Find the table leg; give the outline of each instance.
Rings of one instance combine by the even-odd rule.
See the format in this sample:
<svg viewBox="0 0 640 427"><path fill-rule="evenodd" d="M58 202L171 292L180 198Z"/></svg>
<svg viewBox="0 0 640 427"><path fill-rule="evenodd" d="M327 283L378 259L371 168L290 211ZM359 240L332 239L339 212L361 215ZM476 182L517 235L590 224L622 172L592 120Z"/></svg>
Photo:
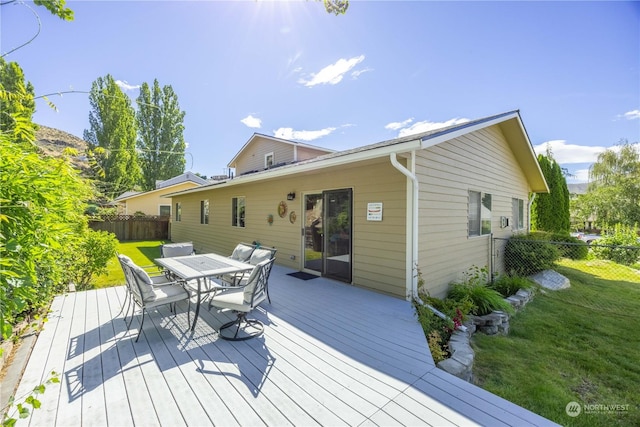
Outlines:
<svg viewBox="0 0 640 427"><path fill-rule="evenodd" d="M194 320L192 325L191 330L194 331L199 314L201 298L201 280L199 277L197 280L198 285L197 294L197 303L194 316Z"/></svg>

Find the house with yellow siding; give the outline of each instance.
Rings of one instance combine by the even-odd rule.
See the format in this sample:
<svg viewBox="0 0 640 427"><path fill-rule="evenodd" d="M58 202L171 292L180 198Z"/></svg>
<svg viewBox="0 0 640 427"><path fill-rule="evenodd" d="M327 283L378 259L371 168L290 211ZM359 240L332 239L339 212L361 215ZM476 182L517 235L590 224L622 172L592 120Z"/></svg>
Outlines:
<svg viewBox="0 0 640 427"><path fill-rule="evenodd" d="M248 141L229 164L237 172L232 179L171 193L173 211L171 228L173 241L193 241L196 252L230 254L238 242L258 242L278 249L276 262L282 266L408 299L417 292L419 268L426 289L434 296L444 296L451 281L457 280L472 266L489 266L492 261L491 238L526 231L529 223L529 206L536 193L549 192L518 110L449 127L337 152L257 134Z"/></svg>
<svg viewBox="0 0 640 427"><path fill-rule="evenodd" d="M146 215L155 216L171 216L171 199L162 196L167 193L185 190L210 183L207 180L203 179L191 172L185 173L167 180L157 182L154 190L143 192L135 192L133 191L124 193L114 200L117 206L119 214L129 215L133 215L140 212Z"/></svg>

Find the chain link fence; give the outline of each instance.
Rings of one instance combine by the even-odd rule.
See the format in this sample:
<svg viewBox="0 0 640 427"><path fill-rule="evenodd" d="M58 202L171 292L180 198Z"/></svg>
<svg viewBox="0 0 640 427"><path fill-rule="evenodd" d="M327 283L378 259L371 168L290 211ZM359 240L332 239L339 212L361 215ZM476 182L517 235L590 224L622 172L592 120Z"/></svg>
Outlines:
<svg viewBox="0 0 640 427"><path fill-rule="evenodd" d="M621 246L593 243L538 240L516 237L508 239L500 238L492 238L492 256L491 277L495 278L503 274L507 274L528 277L542 270L552 270L588 285L593 284L593 292L582 292L579 299L564 302L589 309L596 315L604 315L625 318L635 317L640 301L619 299L611 300L602 297L598 290L599 286L636 285L640 286L640 246ZM548 293L551 298L554 293Z"/></svg>
<svg viewBox="0 0 640 427"><path fill-rule="evenodd" d="M523 276L529 276L540 271L564 265L573 261L581 261L587 266L597 265L601 268L606 268L609 277L614 280L631 280L635 283L640 283L640 246L629 246L609 245L594 243L556 241L522 238L517 236L510 238L492 238L492 278L504 274Z"/></svg>

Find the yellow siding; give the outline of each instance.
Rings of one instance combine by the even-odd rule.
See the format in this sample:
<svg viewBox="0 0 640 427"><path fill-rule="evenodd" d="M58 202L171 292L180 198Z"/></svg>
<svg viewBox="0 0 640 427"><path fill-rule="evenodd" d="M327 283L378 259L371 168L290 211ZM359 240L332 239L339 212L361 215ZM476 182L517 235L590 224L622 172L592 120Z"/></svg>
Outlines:
<svg viewBox="0 0 640 427"><path fill-rule="evenodd" d="M309 159L317 157L323 155L327 154L327 151L318 149L314 149L309 147L303 147L297 146L297 160L300 161Z"/></svg>
<svg viewBox="0 0 640 427"><path fill-rule="evenodd" d="M274 165L282 163L289 163L294 161L294 149L293 145L266 139L261 139L258 137L247 146L236 161L236 176L251 171L260 171L265 169L265 154L274 153Z"/></svg>
<svg viewBox="0 0 640 427"><path fill-rule="evenodd" d="M159 215L160 205L172 206L172 202L171 198L161 197L162 195L174 192L181 191L199 186L198 184L191 182L185 182L170 187L154 190L136 195L125 201L125 214L132 215L138 212L142 212L148 215ZM174 211L174 207L173 206L171 210L172 215Z"/></svg>
<svg viewBox="0 0 640 427"><path fill-rule="evenodd" d="M259 241L264 245L278 248L277 263L293 269L302 269L303 194L333 189L353 188L353 246L352 250L353 284L405 298L406 207L406 178L391 166L389 160L385 159L364 162L286 177L265 180L252 183L220 187L193 194L174 196L173 201L182 203L182 221L172 223L172 241L193 241L197 252L214 252L229 255L237 243ZM231 198L243 195L246 199L245 229L231 226ZM365 220L368 202L383 202L383 222L373 222ZM280 201L285 201L290 211L297 211L297 220L294 224L290 223L288 215L284 218L279 218L277 208ZM210 200L210 219L208 225L200 225L200 200ZM296 192L295 200L287 202L286 197L289 192ZM270 214L274 216L273 224L269 225L266 218Z"/></svg>
<svg viewBox="0 0 640 427"><path fill-rule="evenodd" d="M432 296L443 297L451 282L462 278L463 273L473 266L489 267L491 262L490 235L468 237L468 190L492 194L492 231L495 237L509 237L512 227L500 228L500 216L507 216L512 223L512 197L525 200L525 212L530 190L526 179L504 137L499 126L493 126L440 144L419 152L416 161L416 170L420 183L419 220L419 265L427 288Z"/></svg>

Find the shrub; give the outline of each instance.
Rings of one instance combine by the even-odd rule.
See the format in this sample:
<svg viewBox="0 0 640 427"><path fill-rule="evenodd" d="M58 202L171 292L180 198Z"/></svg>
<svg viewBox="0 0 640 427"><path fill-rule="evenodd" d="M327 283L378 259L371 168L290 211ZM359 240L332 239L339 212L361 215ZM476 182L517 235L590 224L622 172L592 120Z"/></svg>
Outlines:
<svg viewBox="0 0 640 427"><path fill-rule="evenodd" d="M533 282L527 278L519 276L502 275L492 283L489 284L488 287L500 293L503 297L507 297L513 295L520 289L529 289L534 286Z"/></svg>
<svg viewBox="0 0 640 427"><path fill-rule="evenodd" d="M631 227L625 226L620 224L616 224L613 229L604 234L602 238L597 241L597 244L592 245L592 250L596 258L607 259L623 265L631 266L638 262L640 257L640 246L637 239L637 226Z"/></svg>
<svg viewBox="0 0 640 427"><path fill-rule="evenodd" d="M515 276L528 276L553 267L554 263L559 257L560 254L557 248L546 240L542 239L541 236L549 237L546 233L532 233L524 235L513 235L507 242L505 249L505 268L508 274Z"/></svg>
<svg viewBox="0 0 640 427"><path fill-rule="evenodd" d="M437 363L447 358L450 355L446 349L448 347L447 343L443 341L442 337L437 330L432 330L429 334L427 338L430 351L435 363Z"/></svg>
<svg viewBox="0 0 640 427"><path fill-rule="evenodd" d="M447 297L457 301L462 301L469 300L474 304L471 310L471 314L482 316L490 313L495 310L500 310L512 314L514 313L513 307L503 299L502 295L495 290L490 288L486 285L472 285L465 283L457 283L452 285Z"/></svg>
<svg viewBox="0 0 640 427"><path fill-rule="evenodd" d="M87 289L91 287L91 281L95 276L106 273L108 261L116 255L118 245L118 241L114 234L104 231L96 231L87 229L82 237L73 243L73 249L67 252L68 256L66 259L67 273L67 279L75 284L77 289Z"/></svg>
<svg viewBox="0 0 640 427"><path fill-rule="evenodd" d="M576 260L580 260L587 259L589 251L587 243L567 233L549 233L549 241L559 244L556 245L560 253L560 257ZM561 244L562 243L568 243L566 244Z"/></svg>

